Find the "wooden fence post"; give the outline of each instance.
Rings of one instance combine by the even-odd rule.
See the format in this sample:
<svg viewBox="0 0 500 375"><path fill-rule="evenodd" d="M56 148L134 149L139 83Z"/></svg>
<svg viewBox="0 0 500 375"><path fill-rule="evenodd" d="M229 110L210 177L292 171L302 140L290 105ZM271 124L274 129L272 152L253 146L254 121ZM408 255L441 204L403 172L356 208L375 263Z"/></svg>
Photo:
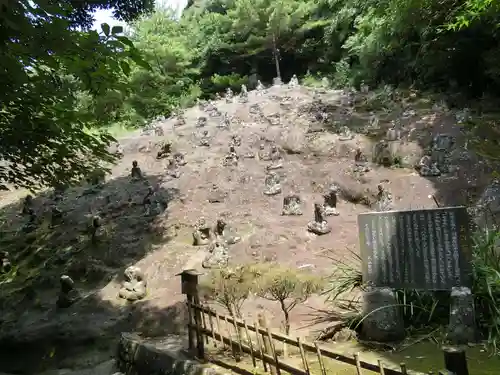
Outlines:
<svg viewBox="0 0 500 375"><path fill-rule="evenodd" d="M203 359L204 357L204 344L203 335L201 332L200 327L202 323L201 315L202 313L199 308L200 304L198 285L198 277L200 273L193 269L185 270L177 275L181 277L181 293L186 295L188 307L188 316L189 322L188 331L189 349L192 353L195 348L195 344L194 333L196 333L196 354L198 358ZM193 305L198 306L193 308ZM194 332L192 326L194 326Z"/></svg>
<svg viewBox="0 0 500 375"><path fill-rule="evenodd" d="M464 348L454 347L444 347L443 349L445 368L447 371L456 375L469 375L468 367L467 362L466 352Z"/></svg>
<svg viewBox="0 0 500 375"><path fill-rule="evenodd" d="M267 336L269 335L262 334L261 337L262 337L263 349L264 353L269 354L267 355L273 356L272 345L270 341L270 337ZM268 328L268 325L267 320L264 314L260 313L258 317L259 326L265 330L269 329ZM277 368L277 363L275 367L271 364L269 364L271 374L276 375L278 371Z"/></svg>

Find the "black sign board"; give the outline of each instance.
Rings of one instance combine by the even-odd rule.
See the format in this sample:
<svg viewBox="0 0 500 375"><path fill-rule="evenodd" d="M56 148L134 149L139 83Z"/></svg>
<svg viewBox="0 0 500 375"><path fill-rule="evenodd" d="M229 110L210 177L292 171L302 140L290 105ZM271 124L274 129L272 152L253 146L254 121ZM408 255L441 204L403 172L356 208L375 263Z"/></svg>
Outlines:
<svg viewBox="0 0 500 375"><path fill-rule="evenodd" d="M455 286L471 287L472 255L470 243L468 215L465 207L452 207L431 209L402 211L372 212L358 215L358 223L360 235L360 246L363 270L363 280L376 286L406 289L441 290L449 290Z"/></svg>

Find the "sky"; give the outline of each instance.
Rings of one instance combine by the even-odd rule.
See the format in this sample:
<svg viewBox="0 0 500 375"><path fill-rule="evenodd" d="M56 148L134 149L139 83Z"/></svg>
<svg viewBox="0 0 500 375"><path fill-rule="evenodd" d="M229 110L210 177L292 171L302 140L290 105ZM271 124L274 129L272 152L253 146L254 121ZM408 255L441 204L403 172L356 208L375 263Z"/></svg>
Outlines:
<svg viewBox="0 0 500 375"><path fill-rule="evenodd" d="M107 23L111 26L119 26L117 25L125 26L125 23L119 21L114 19L112 15L112 10L99 10L94 13L95 21L93 27L94 30L100 31L101 29L100 25L103 23ZM177 10L180 13L187 4L187 0L157 0L157 5L165 5L166 7L170 7Z"/></svg>

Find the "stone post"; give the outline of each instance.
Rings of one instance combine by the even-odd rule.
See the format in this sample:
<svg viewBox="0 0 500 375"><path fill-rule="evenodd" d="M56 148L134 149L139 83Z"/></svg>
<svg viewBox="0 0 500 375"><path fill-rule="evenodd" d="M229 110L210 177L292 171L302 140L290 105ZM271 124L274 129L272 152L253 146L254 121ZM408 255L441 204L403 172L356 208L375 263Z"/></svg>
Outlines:
<svg viewBox="0 0 500 375"><path fill-rule="evenodd" d="M465 375L469 375L468 367L465 349L460 347L443 347L444 359L446 371L444 374Z"/></svg>
<svg viewBox="0 0 500 375"><path fill-rule="evenodd" d="M391 342L403 340L405 335L404 323L395 293L391 288L373 287L369 287L363 294L363 318L361 336L367 340L379 342Z"/></svg>
<svg viewBox="0 0 500 375"><path fill-rule="evenodd" d="M457 345L464 345L476 341L476 326L475 319L474 298L469 288L465 287L453 287L451 292L449 325L447 337L452 344Z"/></svg>
<svg viewBox="0 0 500 375"><path fill-rule="evenodd" d="M186 295L188 307L188 334L189 348L190 352L193 352L195 348L195 332L196 334L196 353L198 358L203 359L204 357L204 347L203 334L200 329L201 325L201 311L197 308L193 308L191 305L200 306L199 292L198 287L198 278L200 274L199 272L193 269L188 269L177 275L181 277L181 292Z"/></svg>

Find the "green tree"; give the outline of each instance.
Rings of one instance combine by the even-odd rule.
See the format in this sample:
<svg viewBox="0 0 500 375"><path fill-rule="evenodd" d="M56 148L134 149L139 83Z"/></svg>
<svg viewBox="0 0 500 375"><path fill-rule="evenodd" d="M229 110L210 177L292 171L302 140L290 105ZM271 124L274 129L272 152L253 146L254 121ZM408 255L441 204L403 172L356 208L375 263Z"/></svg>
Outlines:
<svg viewBox="0 0 500 375"><path fill-rule="evenodd" d="M93 132L88 130L94 123L87 118L78 116L79 112L76 108L78 91L83 91L96 98L114 88L115 83L131 69L128 62L132 59L146 67L132 43L122 35L122 28L103 24L101 34L76 30L73 22L74 11L67 3L59 4L51 2L19 0L5 7L0 15L0 49L3 57L0 63L0 75L4 88L0 94L1 111L0 122L0 155L3 161L0 170L0 182L5 189L5 183L10 183L17 187L35 188L60 183L68 184L75 182L92 170L99 161L112 162L114 157L105 150L112 138L107 132Z"/></svg>

